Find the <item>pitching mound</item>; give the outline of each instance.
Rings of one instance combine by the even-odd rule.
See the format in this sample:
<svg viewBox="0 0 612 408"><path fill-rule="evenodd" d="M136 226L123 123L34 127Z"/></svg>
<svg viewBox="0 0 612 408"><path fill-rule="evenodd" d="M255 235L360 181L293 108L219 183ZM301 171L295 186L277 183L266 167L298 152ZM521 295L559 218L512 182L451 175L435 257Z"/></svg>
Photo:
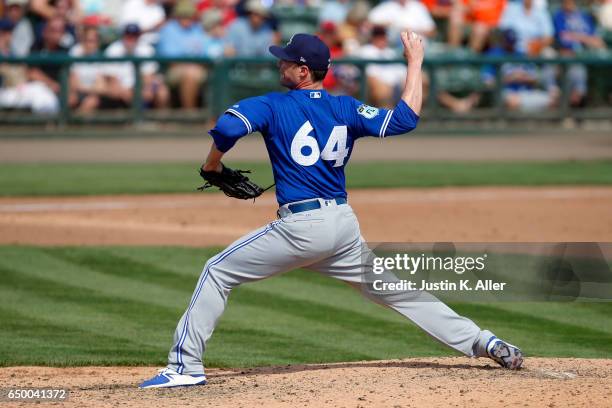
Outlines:
<svg viewBox="0 0 612 408"><path fill-rule="evenodd" d="M156 372L152 367L92 367L72 368L16 367L0 369L0 378L4 387L64 387L70 390L69 399L61 405L79 407L115 406L130 407L134 406L161 407L175 406L194 407L250 407L254 406L279 407L316 406L375 407L435 407L439 406L502 407L516 406L545 407L610 407L608 398L612 391L612 360L528 358L522 370L515 372L505 370L486 359L473 360L458 357L454 358L430 358L314 365L302 365L235 370L208 369L209 385L202 387L148 390L136 389L138 382ZM19 406L14 403L6 406Z"/></svg>

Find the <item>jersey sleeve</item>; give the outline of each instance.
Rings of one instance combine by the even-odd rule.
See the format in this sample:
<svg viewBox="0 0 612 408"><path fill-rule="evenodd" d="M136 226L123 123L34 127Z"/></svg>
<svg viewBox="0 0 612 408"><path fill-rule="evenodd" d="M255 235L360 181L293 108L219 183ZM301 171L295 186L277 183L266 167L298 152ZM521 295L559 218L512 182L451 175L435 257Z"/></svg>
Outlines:
<svg viewBox="0 0 612 408"><path fill-rule="evenodd" d="M208 132L213 138L215 145L219 151L225 153L231 149L240 138L248 134L247 129L243 121L236 116L229 113L224 113L218 120L215 127Z"/></svg>
<svg viewBox="0 0 612 408"><path fill-rule="evenodd" d="M268 97L264 95L264 96L253 97L242 100L228 108L225 112L233 115L237 117L243 122L247 129L247 134L255 132L265 132L271 123L273 118L273 111Z"/></svg>
<svg viewBox="0 0 612 408"><path fill-rule="evenodd" d="M397 135L406 133L412 130L416 127L419 118L402 99L393 110L373 107L363 103L350 97L351 101L349 105L348 120L351 125L351 129L355 138L366 136L382 137Z"/></svg>

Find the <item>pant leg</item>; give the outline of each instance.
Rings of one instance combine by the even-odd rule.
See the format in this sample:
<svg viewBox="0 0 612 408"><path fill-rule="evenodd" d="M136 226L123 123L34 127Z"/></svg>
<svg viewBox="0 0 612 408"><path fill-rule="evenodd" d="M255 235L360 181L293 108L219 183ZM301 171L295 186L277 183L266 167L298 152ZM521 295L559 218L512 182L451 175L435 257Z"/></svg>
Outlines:
<svg viewBox="0 0 612 408"><path fill-rule="evenodd" d="M370 283L369 277L364 279L364 271L369 267L367 259L371 259L370 252L360 235L358 222L353 213L353 217L338 217L342 224L337 228L344 233L344 240L338 242L337 252L328 258L308 266L309 268L346 282L358 290L369 299L392 309L406 317L435 339L448 346L468 356L486 356L486 343L493 334L486 330L482 330L471 320L458 314L430 293L422 291L402 292L398 291L386 292L376 292L365 290L363 285ZM381 279L387 283L398 279L393 274L384 273ZM347 205L347 211L353 212Z"/></svg>
<svg viewBox="0 0 612 408"><path fill-rule="evenodd" d="M229 294L233 288L243 283L259 280L310 264L315 260L328 256L330 252L330 242L324 238L326 234L327 224L317 217L303 219L292 217L282 220L275 221L239 239L207 262L202 272L188 307L179 322L174 335L174 342L168 357L168 367L182 374L202 374L204 370L202 360L206 343L211 336L217 323L225 308Z"/></svg>

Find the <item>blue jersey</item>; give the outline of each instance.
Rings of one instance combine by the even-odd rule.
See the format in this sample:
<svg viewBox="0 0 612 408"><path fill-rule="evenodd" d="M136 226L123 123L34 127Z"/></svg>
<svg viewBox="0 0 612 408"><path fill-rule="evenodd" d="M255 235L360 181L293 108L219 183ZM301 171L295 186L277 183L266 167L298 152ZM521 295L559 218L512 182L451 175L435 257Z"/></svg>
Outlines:
<svg viewBox="0 0 612 408"><path fill-rule="evenodd" d="M408 132L416 127L419 118L402 100L394 110L380 109L366 105L349 96L333 96L322 90L292 90L286 93L272 93L242 100L229 108L224 116L231 115L239 120L241 129L237 131L227 131L221 120L210 132L218 149L224 152L230 149L238 138L253 132L259 132L263 135L271 162L276 186L276 196L280 205L297 201L316 198L330 199L347 196L344 169L350 158L356 139L363 136L383 137Z"/></svg>

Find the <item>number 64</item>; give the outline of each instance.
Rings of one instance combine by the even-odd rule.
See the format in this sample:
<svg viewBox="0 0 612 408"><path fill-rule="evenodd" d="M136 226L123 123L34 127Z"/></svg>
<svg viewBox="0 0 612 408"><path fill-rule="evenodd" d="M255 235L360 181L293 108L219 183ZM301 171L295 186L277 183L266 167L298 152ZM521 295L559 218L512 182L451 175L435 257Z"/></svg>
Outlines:
<svg viewBox="0 0 612 408"><path fill-rule="evenodd" d="M332 131L323 151L321 151L315 138L309 134L313 129L310 122L306 121L296 133L291 145L291 157L299 164L303 166L313 166L320 158L329 161L335 160L334 167L341 167L344 163L344 159L349 155L349 150L346 146L347 136L347 126L335 126ZM302 152L304 147L309 147L310 151L307 155Z"/></svg>

